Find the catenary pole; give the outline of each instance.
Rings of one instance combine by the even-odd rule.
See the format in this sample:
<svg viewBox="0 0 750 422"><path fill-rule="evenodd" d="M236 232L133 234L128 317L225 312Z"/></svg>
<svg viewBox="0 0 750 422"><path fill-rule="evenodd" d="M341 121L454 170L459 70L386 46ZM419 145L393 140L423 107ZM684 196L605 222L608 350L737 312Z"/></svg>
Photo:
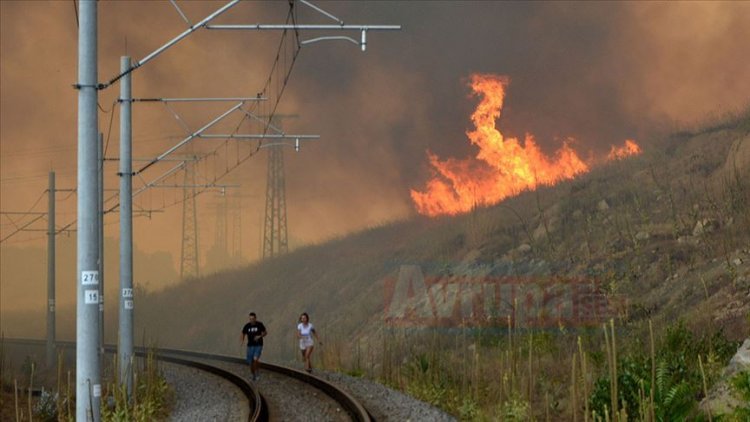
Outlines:
<svg viewBox="0 0 750 422"><path fill-rule="evenodd" d="M54 368L55 348L55 338L56 334L55 319L55 238L56 234L55 229L55 171L49 172L48 201L48 224L47 267L47 313L46 336L46 364L48 369Z"/></svg>
<svg viewBox="0 0 750 422"><path fill-rule="evenodd" d="M77 235L77 259L76 370L76 420L99 422L101 390L100 367L98 348L98 316L99 294L98 286L97 203L97 172L98 168L97 157L98 126L97 105L98 100L97 81L97 4L95 0L80 0L79 17L78 60L78 134L77 215L78 226Z"/></svg>
<svg viewBox="0 0 750 422"><path fill-rule="evenodd" d="M120 379L126 390L129 398L132 392L133 377L132 368L133 344L133 314L134 302L132 273L133 267L132 250L132 154L131 73L127 73L120 81L120 169L119 173L120 181L120 278L118 348ZM120 65L123 72L130 68L130 57L123 56Z"/></svg>
<svg viewBox="0 0 750 422"><path fill-rule="evenodd" d="M103 168L104 159L104 137L102 133L99 133L98 152L97 160L98 178L97 218L98 226L98 245L99 261L98 265L99 279L99 309L98 324L99 328L98 335L98 342L100 357L103 362L104 348L104 335L105 331L104 324L104 247L104 176Z"/></svg>

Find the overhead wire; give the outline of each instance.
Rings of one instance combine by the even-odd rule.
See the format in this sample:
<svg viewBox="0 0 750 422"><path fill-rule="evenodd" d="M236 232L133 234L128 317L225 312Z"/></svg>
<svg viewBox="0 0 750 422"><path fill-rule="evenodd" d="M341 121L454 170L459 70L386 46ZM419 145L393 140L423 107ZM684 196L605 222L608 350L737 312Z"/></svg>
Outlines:
<svg viewBox="0 0 750 422"><path fill-rule="evenodd" d="M32 224L45 216L45 214L40 214L24 225L20 227L15 231L1 239L0 238L0 243L4 242L15 235L20 232L24 229Z"/></svg>
<svg viewBox="0 0 750 422"><path fill-rule="evenodd" d="M32 205L25 213L31 213L48 191L49 190L43 190L40 195L34 202ZM20 222L21 221L17 222L20 223Z"/></svg>
<svg viewBox="0 0 750 422"><path fill-rule="evenodd" d="M47 217L47 213L43 213L38 215L30 221L25 224L21 225L23 220L25 216L18 221L10 220L12 224L16 227L16 230L8 235L0 239L0 243L4 242L19 233L23 231L32 224L41 219ZM41 200L50 189L45 189L40 195L26 213L30 213L34 210ZM56 200L56 202L61 202L66 200L74 194L76 193L76 190L71 190L69 194L64 198L60 200ZM69 225L62 229L56 232L56 234L70 227L70 223Z"/></svg>
<svg viewBox="0 0 750 422"><path fill-rule="evenodd" d="M79 26L79 16L77 4L76 0L72 0L73 4L75 17L76 25L77 29Z"/></svg>
<svg viewBox="0 0 750 422"><path fill-rule="evenodd" d="M61 199L56 199L56 202L63 202L70 198L73 195L77 193L78 192L74 189L69 191L68 195Z"/></svg>
<svg viewBox="0 0 750 422"><path fill-rule="evenodd" d="M295 28L293 39L294 45L291 59L283 74L283 78L279 78L279 69L283 59L282 52L289 38L289 30L285 29L282 33L274 61L263 88L256 96L261 97L268 97L269 92L274 86L274 82L278 83L270 112L264 116L265 120L262 131L262 136L267 135L270 129L281 99L284 93L301 48L299 33ZM206 181L206 185L216 184L230 173L259 152L262 147L263 141L259 139L254 149L226 168L224 172L211 178L200 175ZM198 196L213 187L202 187L169 203L164 203L161 208L157 208L153 211L163 210ZM205 161L213 157L218 157L220 150L224 147L228 150L225 143L198 157L192 164L197 167L198 163ZM291 22L296 24L296 11L294 7L294 2L290 2L290 7L285 24ZM246 113L230 134L237 134L243 123L249 118ZM104 213L113 212L120 204L116 204ZM251 109L260 108L255 102Z"/></svg>
<svg viewBox="0 0 750 422"><path fill-rule="evenodd" d="M110 138L113 121L114 113L114 109L118 102L117 100L113 100L113 103L110 110L110 117L105 144L103 151L103 155L102 158L106 157ZM103 159L101 163L100 161L100 168L103 168Z"/></svg>
<svg viewBox="0 0 750 422"><path fill-rule="evenodd" d="M7 243L11 244L14 244L25 243L39 240L44 239L48 236L46 235L41 235L43 236L30 237L32 238L17 239Z"/></svg>
<svg viewBox="0 0 750 422"><path fill-rule="evenodd" d="M274 61L263 88L257 97L266 97L276 81L274 100L269 113L264 116L265 120L262 131L262 136L267 135L271 126L281 99L285 91L301 49L299 37L299 32L295 27L294 32L292 54L290 62L286 63L286 54L282 56L281 51L285 48L289 30L285 28L282 33ZM206 184L214 184L222 179L245 162L257 154L263 146L262 137L254 149L238 160L233 164L226 167L224 172L206 180L212 182ZM169 204L165 204L160 208L151 211L163 210L193 198L212 188L208 187L203 187ZM297 15L294 5L294 1L290 1L286 21L287 25L290 21L296 26ZM105 113L111 113L107 136L105 144L105 157L111 132L114 106L108 111L97 104L100 110ZM196 163L213 156L217 156L222 145L204 155L197 158ZM231 135L236 134L247 119L247 114L245 114L235 128ZM59 229L56 233L64 232L77 223L76 219ZM79 24L77 2L73 0L77 27ZM104 214L114 211L119 205L119 203L107 210ZM103 201L107 203L119 195L115 194ZM259 108L256 102L251 109ZM278 69L283 59L283 69ZM278 75L283 71L283 79ZM225 149L229 149L225 141ZM4 240L11 237L7 236Z"/></svg>
<svg viewBox="0 0 750 422"><path fill-rule="evenodd" d="M268 77L265 82L263 90L257 95L260 97L268 97L269 89L273 87L274 79L274 75L277 75L276 80L276 93L271 110L264 118L266 119L263 127L262 136L267 135L276 113L278 106L288 84L293 69L301 49L301 45L299 39L299 32L295 27L294 34L294 45L291 60L284 73L283 80L279 85L280 79L278 75L279 64L282 60L282 51L285 48L289 30L285 29L282 34L277 50L275 59ZM231 166L229 166L225 172L215 177L211 182L215 183L221 180L231 172L252 157L258 153L262 146L262 139L259 139L255 149L242 158L238 158L237 162ZM296 11L294 7L294 1L289 1L290 6L285 23L287 24L291 21L296 26ZM236 134L249 115L245 114L231 134ZM219 146L203 157L216 155L221 146ZM287 58L285 53L283 59ZM256 103L253 107L257 107Z"/></svg>

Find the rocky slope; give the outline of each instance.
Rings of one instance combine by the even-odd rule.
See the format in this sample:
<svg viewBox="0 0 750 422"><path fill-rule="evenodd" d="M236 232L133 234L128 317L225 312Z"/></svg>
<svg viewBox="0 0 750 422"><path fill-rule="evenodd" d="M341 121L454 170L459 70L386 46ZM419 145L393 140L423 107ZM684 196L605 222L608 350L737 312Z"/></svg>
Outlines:
<svg viewBox="0 0 750 422"><path fill-rule="evenodd" d="M270 329L265 355L269 360L291 360L296 354L293 332L298 313L308 311L323 337L351 348L362 343L376 344L386 320L402 266L416 264L429 284L446 285L467 277L473 280L523 278L549 284L559 277L590 280L616 307L617 316L626 320L650 319L668 321L683 317L691 324L722 328L738 339L748 332L750 301L750 149L750 114L716 126L678 134L646 144L643 156L604 165L579 179L519 196L498 205L453 218L428 219L419 217L297 250L281 258L187 282L163 292L139 298L138 330L161 345L239 354L238 333L248 311L255 310ZM474 309L468 304L464 311L471 315Z"/></svg>

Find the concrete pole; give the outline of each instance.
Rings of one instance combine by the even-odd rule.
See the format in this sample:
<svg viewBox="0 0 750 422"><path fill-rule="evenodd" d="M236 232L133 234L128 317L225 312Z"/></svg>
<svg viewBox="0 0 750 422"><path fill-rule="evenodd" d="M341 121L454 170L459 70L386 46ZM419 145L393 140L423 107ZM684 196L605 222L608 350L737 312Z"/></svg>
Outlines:
<svg viewBox="0 0 750 422"><path fill-rule="evenodd" d="M120 186L120 284L118 346L119 366L121 383L125 386L128 396L132 394L133 374L132 368L133 346L133 315L134 309L132 243L132 154L131 73L127 73L120 81ZM121 70L125 71L130 68L130 57L124 56L121 60Z"/></svg>
<svg viewBox="0 0 750 422"><path fill-rule="evenodd" d="M101 393L100 362L98 351L98 311L99 299L98 275L97 173L97 153L98 127L97 104L98 99L97 50L97 5L95 0L80 0L78 50L78 162L77 185L78 200L77 205L77 269L76 390L76 420L99 422Z"/></svg>
<svg viewBox="0 0 750 422"><path fill-rule="evenodd" d="M104 174L103 170L104 156L104 137L102 133L99 133L98 152L98 201L97 199L98 211L97 215L98 221L98 243L99 263L98 267L99 275L99 317L98 321L99 327L99 348L100 358L103 362L104 346L104 277L104 203Z"/></svg>
<svg viewBox="0 0 750 422"><path fill-rule="evenodd" d="M55 220L55 172L51 171L49 175L48 200L48 240L47 273L47 290L48 304L47 308L46 353L46 364L48 369L54 368L55 360L55 338L56 334L55 319L55 239L56 235Z"/></svg>

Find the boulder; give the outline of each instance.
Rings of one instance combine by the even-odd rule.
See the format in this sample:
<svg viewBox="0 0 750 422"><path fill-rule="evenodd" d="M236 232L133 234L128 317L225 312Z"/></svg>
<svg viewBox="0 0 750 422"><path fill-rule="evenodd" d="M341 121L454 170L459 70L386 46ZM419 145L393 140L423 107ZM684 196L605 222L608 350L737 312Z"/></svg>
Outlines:
<svg viewBox="0 0 750 422"><path fill-rule="evenodd" d="M731 385L731 379L740 372L750 371L750 338L745 341L730 361L728 366L724 370L722 377L711 389L706 398L703 399L700 406L703 411L708 412L714 417L724 415L731 414L736 408L747 405Z"/></svg>
<svg viewBox="0 0 750 422"><path fill-rule="evenodd" d="M740 372L745 371L750 371L750 338L747 338L730 361L728 366L725 370L725 376L732 376Z"/></svg>

